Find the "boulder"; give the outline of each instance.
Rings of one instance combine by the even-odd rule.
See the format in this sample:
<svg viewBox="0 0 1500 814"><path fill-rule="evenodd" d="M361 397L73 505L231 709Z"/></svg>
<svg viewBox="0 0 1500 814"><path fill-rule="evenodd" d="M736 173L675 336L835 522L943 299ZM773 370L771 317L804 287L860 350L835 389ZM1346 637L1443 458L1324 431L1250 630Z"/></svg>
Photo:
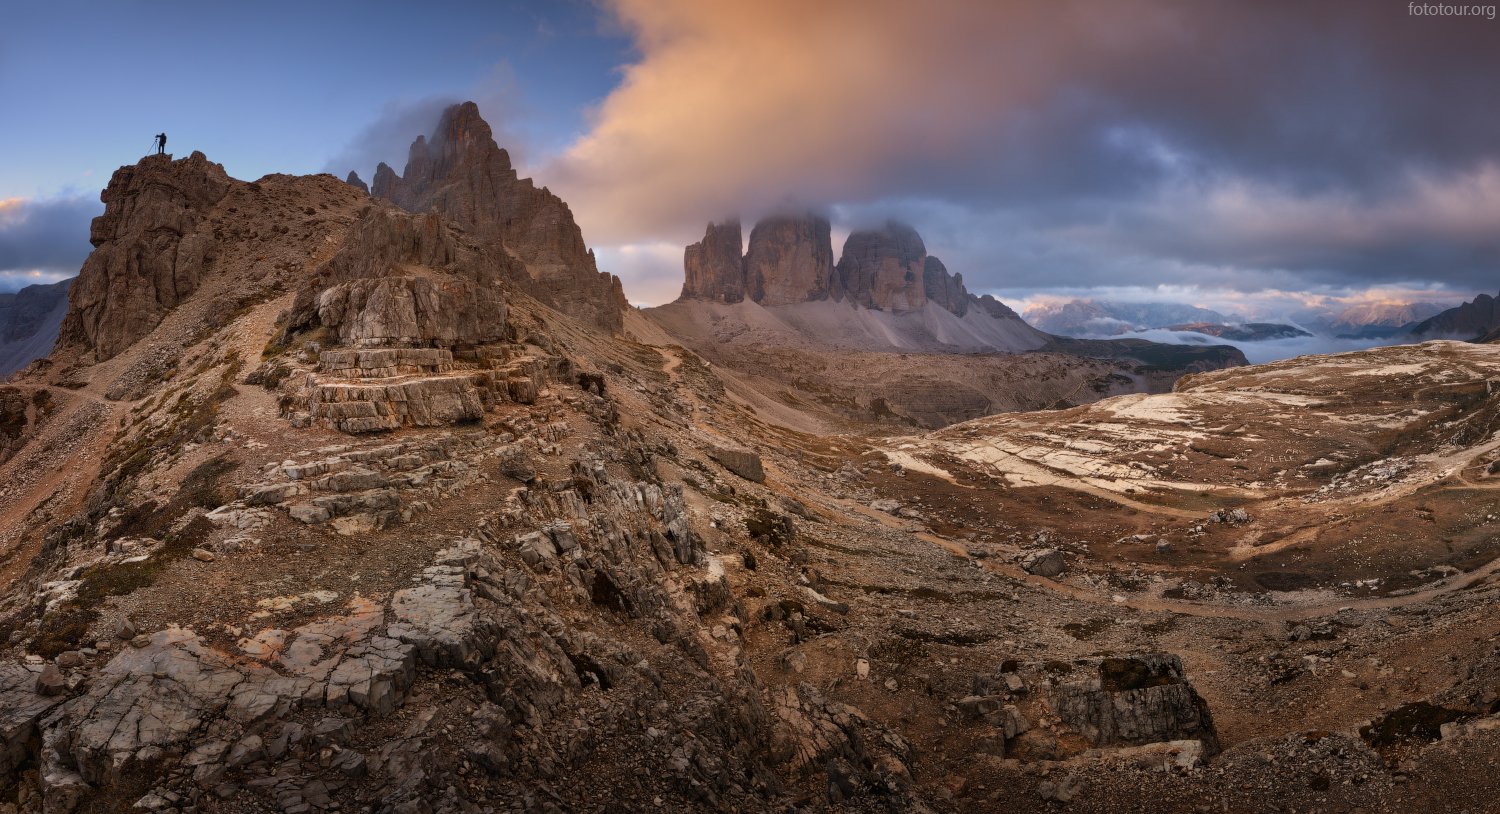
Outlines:
<svg viewBox="0 0 1500 814"><path fill-rule="evenodd" d="M1023 569L1028 573L1047 578L1052 578L1061 575L1066 567L1064 555L1060 550L1053 548L1049 548L1028 552L1022 556L1021 563Z"/></svg>
<svg viewBox="0 0 1500 814"><path fill-rule="evenodd" d="M1052 688L1051 703L1057 717L1095 746L1130 745L1185 740L1200 740L1209 755L1218 751L1217 734L1206 703L1188 682L1179 657L1164 653L1147 653L1124 657L1111 657L1086 661L1084 666Z"/></svg>
<svg viewBox="0 0 1500 814"><path fill-rule="evenodd" d="M739 477L758 483L764 483L765 475L760 456L756 453L748 450L723 447L713 447L709 453L711 458Z"/></svg>
<svg viewBox="0 0 1500 814"><path fill-rule="evenodd" d="M53 694L45 694L39 691L39 671L14 662L0 662L0 778L5 776L27 758L29 744L37 737L38 723L48 711L65 699Z"/></svg>

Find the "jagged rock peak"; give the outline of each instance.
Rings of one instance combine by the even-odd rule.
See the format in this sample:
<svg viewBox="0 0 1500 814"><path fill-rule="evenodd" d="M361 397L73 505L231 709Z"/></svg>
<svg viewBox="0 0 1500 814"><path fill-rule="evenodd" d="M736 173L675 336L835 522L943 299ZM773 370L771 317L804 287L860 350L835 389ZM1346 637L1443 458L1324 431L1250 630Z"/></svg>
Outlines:
<svg viewBox="0 0 1500 814"><path fill-rule="evenodd" d="M139 163L118 168L101 194L106 212L92 221L90 239L95 247L70 291L70 307L61 330L60 343L72 343L94 350L97 360L109 359L155 328L167 312L196 290L214 245L212 235L198 231L199 222L227 194L233 182L221 166L195 150L187 159L173 160L170 154L145 156Z"/></svg>
<svg viewBox="0 0 1500 814"><path fill-rule="evenodd" d="M382 162L376 169L371 195L387 199L416 214L434 211L462 225L482 239L497 242L524 262L527 273L515 282L546 303L567 314L615 333L621 330L627 304L618 278L600 273L567 204L545 188L539 188L529 179L518 178L507 152L494 142L492 131L472 101L446 108L430 138L419 135L412 145L404 172L400 176Z"/></svg>
<svg viewBox="0 0 1500 814"><path fill-rule="evenodd" d="M827 299L840 293L834 271L830 223L826 218L811 213L798 215L777 215L761 219L752 230L744 262L747 295L756 302L766 306L785 305Z"/></svg>
<svg viewBox="0 0 1500 814"><path fill-rule="evenodd" d="M964 284L962 274L949 274L944 264L937 257L929 255L924 259L923 274L924 291L926 298L958 316L962 317L967 313L970 303L971 297Z"/></svg>
<svg viewBox="0 0 1500 814"><path fill-rule="evenodd" d="M742 250L742 228L738 219L732 219L719 223L709 223L703 240L686 247L684 257L685 279L681 299L696 299L730 303L742 302L746 293L745 265Z"/></svg>
<svg viewBox="0 0 1500 814"><path fill-rule="evenodd" d="M349 184L368 194L370 193L370 188L358 175L355 171L351 170L345 180Z"/></svg>

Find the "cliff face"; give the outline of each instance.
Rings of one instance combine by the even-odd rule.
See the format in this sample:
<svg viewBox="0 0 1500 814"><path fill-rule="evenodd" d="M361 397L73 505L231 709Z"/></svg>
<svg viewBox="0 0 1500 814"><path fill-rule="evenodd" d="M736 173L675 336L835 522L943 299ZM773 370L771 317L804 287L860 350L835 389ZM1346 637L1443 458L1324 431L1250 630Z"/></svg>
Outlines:
<svg viewBox="0 0 1500 814"><path fill-rule="evenodd" d="M938 258L929 255L924 259L923 276L925 296L930 301L961 317L967 313L971 298L964 285L961 274L950 275L945 266Z"/></svg>
<svg viewBox="0 0 1500 814"><path fill-rule="evenodd" d="M680 299L735 303L748 298L767 307L825 300L849 301L861 307L896 313L919 311L930 301L962 318L977 300L967 292L961 275L950 275L942 262L926 253L925 245L914 227L891 220L878 229L853 232L845 242L841 258L834 266L829 221L817 215L778 215L761 220L752 231L748 253L740 255L741 226L737 220L709 224L704 239L687 247L684 258L685 280ZM991 299L1000 308L984 307L985 312L1002 319L1017 318L1013 312Z"/></svg>
<svg viewBox="0 0 1500 814"><path fill-rule="evenodd" d="M61 339L93 348L99 360L109 359L156 327L168 312L197 289L206 263L213 258L214 236L200 227L207 214L228 192L232 183L221 165L209 161L201 152L194 152L189 158L173 161L170 155L149 155L138 164L119 168L101 195L106 212L92 221L90 240L96 248L84 265L69 295L71 308L61 327Z"/></svg>
<svg viewBox="0 0 1500 814"><path fill-rule="evenodd" d="M927 300L924 280L926 252L922 239L912 227L889 220L881 229L852 232L846 241L837 271L842 290L854 302L864 307L899 312L920 310Z"/></svg>
<svg viewBox="0 0 1500 814"><path fill-rule="evenodd" d="M516 280L541 300L570 315L612 332L621 330L626 301L618 278L598 271L593 253L588 249L567 204L544 187L538 189L530 179L519 179L506 151L498 146L474 102L448 107L430 138L419 136L412 145L403 175L383 163L377 168L370 194L387 199L413 213L437 212L488 241L500 244L524 263L525 273Z"/></svg>
<svg viewBox="0 0 1500 814"><path fill-rule="evenodd" d="M745 294L745 268L742 253L742 232L740 222L736 219L719 224L709 223L703 240L687 246L684 257L685 279L681 297L685 299L699 299L731 303L743 301Z"/></svg>
<svg viewBox="0 0 1500 814"><path fill-rule="evenodd" d="M291 331L317 324L327 329L331 342L356 347L436 347L469 346L500 341L506 337L508 307L498 283L521 271L519 262L506 256L490 257L461 242L436 214L412 215L388 206L370 208L354 226L341 249L299 290L289 324Z"/></svg>
<svg viewBox="0 0 1500 814"><path fill-rule="evenodd" d="M774 215L758 222L752 231L745 259L745 278L748 296L756 302L768 306L783 305L827 299L837 293L829 222L819 215Z"/></svg>

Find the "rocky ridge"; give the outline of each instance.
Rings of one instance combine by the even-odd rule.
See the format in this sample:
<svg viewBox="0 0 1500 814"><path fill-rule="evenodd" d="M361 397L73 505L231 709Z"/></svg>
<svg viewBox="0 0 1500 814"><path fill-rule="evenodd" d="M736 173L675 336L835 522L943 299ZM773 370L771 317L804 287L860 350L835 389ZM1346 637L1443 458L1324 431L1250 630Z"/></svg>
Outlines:
<svg viewBox="0 0 1500 814"><path fill-rule="evenodd" d="M1487 294L1480 294L1472 300L1434 315L1410 327L1407 333L1415 339L1456 339L1478 341L1487 341L1500 326L1500 300Z"/></svg>

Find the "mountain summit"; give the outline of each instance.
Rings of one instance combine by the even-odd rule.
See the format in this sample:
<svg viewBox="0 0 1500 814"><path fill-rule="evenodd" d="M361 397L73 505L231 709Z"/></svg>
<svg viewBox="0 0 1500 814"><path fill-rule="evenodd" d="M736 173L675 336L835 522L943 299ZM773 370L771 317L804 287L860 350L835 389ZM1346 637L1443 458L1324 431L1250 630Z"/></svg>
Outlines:
<svg viewBox="0 0 1500 814"><path fill-rule="evenodd" d="M620 332L627 303L619 279L599 271L567 204L545 187L538 188L530 178L519 178L507 151L496 144L490 127L472 101L446 108L430 138L418 136L411 146L404 173L400 175L383 162L377 168L370 191L373 197L386 199L413 213L437 212L523 261L527 274L519 282L534 296L566 313L611 332Z"/></svg>

